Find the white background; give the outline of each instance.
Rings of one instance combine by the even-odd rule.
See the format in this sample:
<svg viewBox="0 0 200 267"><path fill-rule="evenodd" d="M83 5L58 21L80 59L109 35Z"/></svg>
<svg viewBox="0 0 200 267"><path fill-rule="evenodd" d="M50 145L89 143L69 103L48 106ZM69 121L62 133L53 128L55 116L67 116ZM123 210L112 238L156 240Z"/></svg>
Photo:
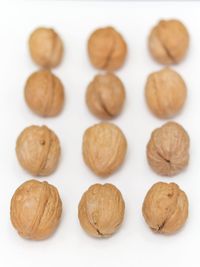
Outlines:
<svg viewBox="0 0 200 267"><path fill-rule="evenodd" d="M11 3L2 3L0 9L0 120L1 124L0 139L0 259L0 266L8 267L43 266L95 267L148 266L154 267L199 266L200 262L199 254L200 236L200 3L196 2L175 3L159 2L152 3L148 2L55 2L51 1L17 2ZM190 47L187 58L175 68L183 77L188 87L188 99L183 111L173 119L183 125L191 137L190 162L188 168L175 178L158 177L149 167L146 160L145 149L152 130L165 122L156 118L148 111L144 98L144 86L148 74L161 68L150 56L147 49L147 36L152 26L161 18L179 18L184 22L190 32L191 40ZM82 136L85 129L99 121L88 112L84 99L86 88L89 82L98 71L91 66L87 57L86 46L88 37L95 28L112 25L121 32L127 42L129 50L127 60L123 68L117 72L126 87L127 98L123 112L114 122L124 131L128 141L128 152L125 163L119 171L106 180L96 177L84 164L81 153ZM61 223L55 234L47 240L39 242L29 241L22 239L13 228L9 219L9 212L10 200L16 188L23 182L32 177L18 165L15 153L15 146L16 138L23 129L32 124L46 124L56 132L60 138L62 149L62 156L60 164L56 172L45 179L59 188L63 204L63 214ZM39 26L54 27L60 34L65 44L65 54L62 64L54 71L64 83L66 92L66 103L63 113L55 119L44 119L37 116L30 111L26 105L23 96L24 85L28 76L38 68L31 60L28 50L27 43L30 32ZM122 191L126 204L126 216L120 231L110 238L101 240L92 238L81 229L77 216L77 206L83 192L91 185L98 182L102 183L109 182L114 184ZM159 181L177 182L187 194L190 202L189 218L184 228L176 234L171 236L164 236L152 233L145 223L141 213L142 202L147 191L151 185Z"/></svg>

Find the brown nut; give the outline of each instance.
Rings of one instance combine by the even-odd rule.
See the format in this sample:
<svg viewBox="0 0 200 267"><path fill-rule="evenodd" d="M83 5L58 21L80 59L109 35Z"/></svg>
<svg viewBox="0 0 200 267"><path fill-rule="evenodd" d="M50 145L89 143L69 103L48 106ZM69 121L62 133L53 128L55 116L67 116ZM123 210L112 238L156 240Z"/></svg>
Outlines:
<svg viewBox="0 0 200 267"><path fill-rule="evenodd" d="M29 48L31 56L35 63L45 68L51 68L55 67L59 65L62 59L63 53L63 45L62 41L59 36L53 29L49 28L45 28L41 27L34 30L29 39Z"/></svg>
<svg viewBox="0 0 200 267"><path fill-rule="evenodd" d="M84 160L88 167L97 175L103 177L109 176L121 166L124 160L126 154L127 146L126 138L120 129L116 126L114 124L102 122L91 127L86 130L83 137L82 151Z"/></svg>
<svg viewBox="0 0 200 267"><path fill-rule="evenodd" d="M161 20L152 30L150 34L148 42L149 48L151 54L154 58L157 61L162 64L172 64L179 63L185 56L188 49L189 43L189 35L187 30L183 24L183 23L177 20L173 19L171 20Z"/></svg>
<svg viewBox="0 0 200 267"><path fill-rule="evenodd" d="M16 143L16 152L18 160L22 167L29 172L34 175L39 176L47 176L51 174L56 168L58 164L60 156L60 143L58 138L53 131L45 126L31 126L26 128L25 128L19 136Z"/></svg>
<svg viewBox="0 0 200 267"><path fill-rule="evenodd" d="M147 146L147 157L149 164L154 171L159 174L165 176L173 176L177 174L183 170L188 164L189 158L189 145L190 141L187 133L182 126L177 123L173 122L168 122L161 127L156 129L152 133L151 138Z"/></svg>
<svg viewBox="0 0 200 267"><path fill-rule="evenodd" d="M125 92L124 87L120 79L115 75L111 73L107 73L100 75L96 75L93 80L89 85L87 89L86 98L86 102L90 111L95 115L100 118L103 119L110 119L118 115L121 111L124 103L125 97Z"/></svg>
<svg viewBox="0 0 200 267"><path fill-rule="evenodd" d="M146 196L144 200L142 210L144 218L146 222L153 231L160 233L167 234L171 234L175 232L181 228L184 224L188 216L188 200L186 194L181 190L177 184L173 183L169 183L158 182L151 187Z"/></svg>
<svg viewBox="0 0 200 267"><path fill-rule="evenodd" d="M123 38L120 33L117 32L114 28L110 27L105 27L107 28L101 28L94 31L90 37L88 41L88 52L91 63L97 68L101 69L105 69L111 71L115 70L121 67L124 63L127 52L127 46Z"/></svg>
<svg viewBox="0 0 200 267"><path fill-rule="evenodd" d="M62 210L62 203L58 192L56 188L46 182L41 182L34 180L29 180L21 185L15 192L12 198L11 203L10 213L11 221L14 227L18 232L21 237L34 240L40 240L48 238L56 229L60 221Z"/></svg>
<svg viewBox="0 0 200 267"><path fill-rule="evenodd" d="M25 86L25 98L26 102L32 111L39 115L46 117L54 116L58 115L61 111L63 107L64 101L64 89L62 84L60 80L53 74L48 70L39 70L41 71L34 72L28 79Z"/></svg>
<svg viewBox="0 0 200 267"><path fill-rule="evenodd" d="M125 204L121 193L114 185L110 184L103 184L105 185L98 184L94 184L84 193L80 201L78 209L78 215L80 223L83 229L90 235L96 237L106 237L111 235L115 233L121 225L124 217Z"/></svg>
<svg viewBox="0 0 200 267"><path fill-rule="evenodd" d="M165 68L157 72L150 74L147 80L145 90L146 100L148 105L150 109L157 117L162 118L168 118L173 116L177 114L182 108L185 102L187 93L187 89L185 84L183 80L180 75L176 72L168 68Z"/></svg>

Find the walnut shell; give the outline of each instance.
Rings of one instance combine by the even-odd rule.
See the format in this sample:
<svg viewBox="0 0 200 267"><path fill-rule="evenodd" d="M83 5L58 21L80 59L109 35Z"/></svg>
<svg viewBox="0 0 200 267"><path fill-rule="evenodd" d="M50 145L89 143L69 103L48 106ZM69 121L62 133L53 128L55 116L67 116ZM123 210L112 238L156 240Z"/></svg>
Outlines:
<svg viewBox="0 0 200 267"><path fill-rule="evenodd" d="M53 29L41 27L34 30L29 39L29 48L31 56L34 62L42 67L47 68L51 68L55 67L59 65L62 59L63 53L63 44L61 39L59 36Z"/></svg>
<svg viewBox="0 0 200 267"><path fill-rule="evenodd" d="M95 115L100 118L103 119L110 119L117 116L121 111L124 103L125 97L125 92L124 87L120 79L115 75L111 73L107 73L100 75L96 75L93 80L89 85L87 89L86 98L86 102L90 111Z"/></svg>
<svg viewBox="0 0 200 267"><path fill-rule="evenodd" d="M117 32L114 28L110 27L105 27L107 28L100 28L94 31L90 37L88 41L88 52L91 63L97 68L101 69L105 69L111 71L115 70L121 67L124 63L126 57L127 51L127 47L126 43L120 33Z"/></svg>
<svg viewBox="0 0 200 267"><path fill-rule="evenodd" d="M60 156L60 143L58 138L54 132L45 126L31 126L26 128L25 128L19 136L16 143L16 152L18 160L22 167L29 172L34 175L39 176L47 176L51 174L56 168L58 164Z"/></svg>
<svg viewBox="0 0 200 267"><path fill-rule="evenodd" d="M109 176L121 166L124 160L126 154L127 146L126 138L120 129L116 126L114 124L102 122L91 127L86 130L83 137L83 143L82 147L83 157L85 162L90 169L97 175L103 177Z"/></svg>
<svg viewBox="0 0 200 267"><path fill-rule="evenodd" d="M39 70L41 71L34 72L28 79L25 86L25 98L26 102L32 111L39 115L46 117L54 116L58 115L61 111L63 107L64 101L64 89L62 84L58 77L57 77L48 70Z"/></svg>
<svg viewBox="0 0 200 267"><path fill-rule="evenodd" d="M158 182L152 186L145 197L142 209L143 215L146 222L153 231L165 234L170 234L175 232L181 228L184 224L188 216L188 200L186 194L181 190L177 184L173 183L168 183Z"/></svg>
<svg viewBox="0 0 200 267"><path fill-rule="evenodd" d="M14 227L18 232L21 237L34 240L40 240L48 238L56 229L60 221L62 210L62 203L58 192L56 188L52 185L46 182L41 182L34 180L29 180L21 185L15 192L12 198L10 211L11 221Z"/></svg>
<svg viewBox="0 0 200 267"><path fill-rule="evenodd" d="M145 90L146 100L148 105L150 109L157 117L162 118L168 118L173 116L177 114L182 108L185 102L187 93L187 89L185 83L181 77L178 73L168 68L165 68L157 72L150 74L147 80Z"/></svg>
<svg viewBox="0 0 200 267"><path fill-rule="evenodd" d="M185 56L188 49L189 43L189 35L187 30L183 23L178 20L173 19L171 20L161 20L152 30L150 34L148 42L149 48L151 54L155 60L162 64L172 64L179 63Z"/></svg>
<svg viewBox="0 0 200 267"><path fill-rule="evenodd" d="M168 122L162 126L163 127L158 128L153 131L149 142L147 145L147 157L149 164L154 171L159 174L165 176L172 176L177 174L183 170L188 164L189 158L189 145L190 141L187 133L182 126L177 123L173 122Z"/></svg>
<svg viewBox="0 0 200 267"><path fill-rule="evenodd" d="M96 237L106 237L111 235L116 232L121 225L124 217L125 204L121 193L114 185L110 184L103 184L105 185L98 184L94 184L84 193L80 201L78 208L78 215L80 223L83 229L90 235Z"/></svg>

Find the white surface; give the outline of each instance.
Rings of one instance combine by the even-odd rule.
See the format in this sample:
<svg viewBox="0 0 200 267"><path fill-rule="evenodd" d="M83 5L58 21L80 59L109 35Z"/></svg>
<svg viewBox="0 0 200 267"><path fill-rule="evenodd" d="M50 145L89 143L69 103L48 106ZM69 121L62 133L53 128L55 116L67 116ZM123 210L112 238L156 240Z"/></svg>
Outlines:
<svg viewBox="0 0 200 267"><path fill-rule="evenodd" d="M159 2L153 3L119 2L83 3L35 1L36 2L14 2L10 4L2 3L0 10L0 119L1 123L0 140L1 144L0 155L1 174L0 201L0 266L9 267L69 266L98 267L166 266L199 266L200 262L199 253L200 233L200 169L199 165L200 151L200 123L199 119L200 109L200 27L200 3L196 2L175 3ZM149 167L146 160L145 148L152 130L165 122L156 118L147 110L143 94L146 77L151 72L161 68L149 55L146 45L146 39L151 27L161 18L179 18L186 24L191 36L191 42L188 57L180 64L174 67L184 78L188 86L188 99L183 112L174 119L183 125L191 137L191 156L189 166L186 171L175 177L170 179L159 177ZM117 73L126 86L127 100L122 115L113 121L124 131L128 141L128 153L125 163L119 171L106 180L102 180L89 171L83 162L81 152L82 135L85 129L99 121L88 112L84 100L84 96L87 84L98 71L90 65L86 51L86 42L89 35L95 28L113 24L123 35L128 44L129 50L127 61L122 69ZM32 242L20 238L9 222L9 210L10 200L16 188L24 181L31 178L18 164L15 154L15 142L18 135L25 127L32 124L46 124L56 132L60 138L62 149L62 159L56 172L46 180L58 187L63 201L63 216L60 226L56 232L50 239L40 242ZM27 107L23 98L23 90L24 84L29 74L38 69L31 60L27 48L27 40L32 30L41 25L54 27L61 35L65 45L65 55L62 65L54 71L62 80L66 89L67 100L63 113L55 119L43 119L33 114ZM79 225L77 214L77 206L83 192L92 184L108 182L115 184L122 191L126 204L126 216L120 231L111 238L102 240L94 239L84 233ZM142 203L146 192L152 184L159 181L176 181L187 194L190 202L190 209L189 218L184 228L178 233L172 236L164 236L152 233L144 222L141 212Z"/></svg>

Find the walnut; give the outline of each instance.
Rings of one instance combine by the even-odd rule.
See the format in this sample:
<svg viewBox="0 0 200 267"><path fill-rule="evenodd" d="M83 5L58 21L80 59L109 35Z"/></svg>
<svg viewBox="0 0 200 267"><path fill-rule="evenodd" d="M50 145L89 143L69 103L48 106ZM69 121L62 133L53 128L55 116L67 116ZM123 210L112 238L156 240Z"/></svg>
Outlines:
<svg viewBox="0 0 200 267"><path fill-rule="evenodd" d="M82 148L84 161L93 172L97 175L103 177L109 176L121 166L124 160L127 148L127 144L125 136L119 128L113 124L107 123L102 122L91 127L86 130L83 137L83 143Z"/></svg>
<svg viewBox="0 0 200 267"><path fill-rule="evenodd" d="M62 203L58 192L56 188L52 185L46 182L41 182L34 180L29 180L21 185L15 192L12 198L10 211L11 221L14 227L18 232L21 237L34 240L40 240L48 238L56 229L59 223L62 211Z"/></svg>
<svg viewBox="0 0 200 267"><path fill-rule="evenodd" d="M93 81L88 85L86 96L86 100L88 107L93 114L102 119L110 119L118 115L121 111L124 103L125 97L125 92L124 87L120 79L115 75L111 73L105 73L107 74L97 75L95 76Z"/></svg>
<svg viewBox="0 0 200 267"><path fill-rule="evenodd" d="M159 174L165 176L172 176L177 174L183 170L188 164L189 158L189 145L190 141L187 133L182 126L177 123L173 122L168 122L161 127L156 129L152 133L151 138L147 146L147 157L149 164L154 171Z"/></svg>
<svg viewBox="0 0 200 267"><path fill-rule="evenodd" d="M157 72L150 74L147 80L145 91L147 103L150 109L157 117L162 118L168 118L173 116L177 114L182 108L185 102L187 93L187 89L185 84L183 80L180 75L176 72L168 68L165 68Z"/></svg>
<svg viewBox="0 0 200 267"><path fill-rule="evenodd" d="M103 184L105 185L98 184L94 184L84 193L79 204L78 211L79 220L82 227L87 233L95 237L106 237L111 235L116 232L121 225L124 217L124 213L125 205L123 198L120 191L112 184Z"/></svg>
<svg viewBox="0 0 200 267"><path fill-rule="evenodd" d="M41 71L34 72L28 79L25 86L25 98L26 102L32 111L39 115L46 117L54 116L58 115L61 111L63 107L64 101L64 89L62 84L60 80L53 74L48 70L39 70Z"/></svg>
<svg viewBox="0 0 200 267"><path fill-rule="evenodd" d="M22 167L29 172L34 175L39 176L47 176L51 174L57 167L60 156L60 143L58 138L54 132L45 126L32 126L25 128L19 136L16 143L16 152L18 160Z"/></svg>
<svg viewBox="0 0 200 267"><path fill-rule="evenodd" d="M53 29L49 28L45 28L41 27L34 30L29 39L29 47L31 56L35 63L45 68L51 68L55 67L59 65L62 59L63 53L63 44L61 39L59 36Z"/></svg>
<svg viewBox="0 0 200 267"><path fill-rule="evenodd" d="M171 19L173 20L161 20L152 30L150 34L148 42L149 42L149 49L151 54L154 58L157 61L162 64L172 64L179 63L185 56L188 49L189 43L189 35L187 30L183 24L183 23L177 20Z"/></svg>
<svg viewBox="0 0 200 267"><path fill-rule="evenodd" d="M115 70L121 67L124 63L127 52L127 46L123 38L120 33L117 32L114 28L110 27L105 27L107 28L100 28L94 31L90 37L88 41L88 51L90 60L94 67L101 69L105 69L111 71Z"/></svg>
<svg viewBox="0 0 200 267"><path fill-rule="evenodd" d="M188 216L188 200L186 194L181 190L177 184L173 183L169 183L158 182L152 186L145 197L142 210L144 218L146 222L153 231L160 233L167 234L171 234L175 232L181 228L184 224Z"/></svg>

